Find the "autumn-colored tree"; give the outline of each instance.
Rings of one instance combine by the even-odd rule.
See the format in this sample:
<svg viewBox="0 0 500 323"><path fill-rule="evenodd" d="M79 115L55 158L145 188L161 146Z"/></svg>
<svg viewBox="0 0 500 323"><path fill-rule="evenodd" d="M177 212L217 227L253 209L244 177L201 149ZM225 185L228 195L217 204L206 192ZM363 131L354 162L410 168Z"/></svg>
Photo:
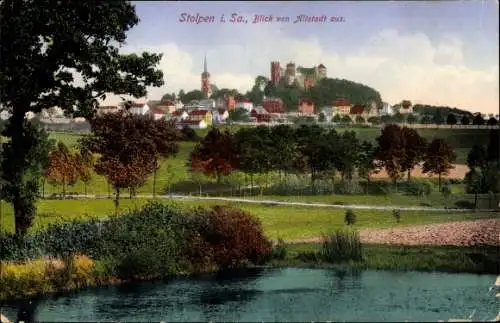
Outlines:
<svg viewBox="0 0 500 323"><path fill-rule="evenodd" d="M99 155L94 167L96 173L104 176L113 187L115 191L115 210L117 211L119 205L120 191L128 187L132 192L144 184L149 176L154 172L157 165L159 146L158 140L153 138L158 135L163 126L158 126L152 118L125 114L107 114L94 118L91 122L92 134L82 140L81 145L84 149ZM169 140L170 136L163 136L162 140ZM171 143L167 142L161 144L170 147Z"/></svg>
<svg viewBox="0 0 500 323"><path fill-rule="evenodd" d="M204 139L195 147L191 154L190 162L191 170L194 172L201 172L208 176L216 177L215 178L219 184L223 176L230 175L237 163L237 152L232 135L227 131L221 132L218 128L213 128L208 133Z"/></svg>
<svg viewBox="0 0 500 323"><path fill-rule="evenodd" d="M61 185L63 198L66 196L66 190L67 186L73 186L78 181L80 173L79 172L79 166L77 162L77 158L75 154L71 153L67 146L62 142L58 142L56 150L49 152L49 165L46 171L46 175L48 182L54 185Z"/></svg>
<svg viewBox="0 0 500 323"><path fill-rule="evenodd" d="M81 153L76 153L76 163L79 170L79 179L83 182L84 186L84 194L87 195L87 189L88 185L92 179L93 167L95 162L94 157L90 152L86 150L82 150Z"/></svg>
<svg viewBox="0 0 500 323"><path fill-rule="evenodd" d="M440 191L441 189L442 176L448 174L450 169L454 169L453 163L456 159L456 155L452 147L449 146L444 139L439 138L435 138L428 147L426 152L424 156L423 173L429 173L438 175L438 186Z"/></svg>
<svg viewBox="0 0 500 323"><path fill-rule="evenodd" d="M411 172L422 160L427 147L427 143L425 139L419 135L417 131L414 129L406 127L401 127L401 134L403 141L403 145L404 153L403 158L401 162L401 170L407 172L407 178L409 182L411 177Z"/></svg>

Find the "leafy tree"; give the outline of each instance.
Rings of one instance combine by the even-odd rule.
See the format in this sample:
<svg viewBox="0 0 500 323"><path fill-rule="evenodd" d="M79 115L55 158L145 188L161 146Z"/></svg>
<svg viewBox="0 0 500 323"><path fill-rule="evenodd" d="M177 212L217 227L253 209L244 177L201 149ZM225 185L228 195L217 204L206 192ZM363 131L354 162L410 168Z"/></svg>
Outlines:
<svg viewBox="0 0 500 323"><path fill-rule="evenodd" d="M475 115L472 121L472 124L475 125L483 125L485 124L485 120L484 119L481 115L481 113L480 115L479 113Z"/></svg>
<svg viewBox="0 0 500 323"><path fill-rule="evenodd" d="M463 125L469 125L471 120L470 119L467 115L463 115L460 121L460 124Z"/></svg>
<svg viewBox="0 0 500 323"><path fill-rule="evenodd" d="M434 124L439 125L443 124L445 121L443 115L443 113L441 109L436 109L434 114L432 120Z"/></svg>
<svg viewBox="0 0 500 323"><path fill-rule="evenodd" d="M487 157L488 161L493 162L496 160L497 164L497 168L498 166L500 169L500 130L498 129L492 129L489 133L489 139L487 149Z"/></svg>
<svg viewBox="0 0 500 323"><path fill-rule="evenodd" d="M432 119L431 116L427 115L424 115L420 121L423 124L430 124L432 123Z"/></svg>
<svg viewBox="0 0 500 323"><path fill-rule="evenodd" d="M217 128L212 128L207 134L205 138L197 145L191 153L190 160L190 165L193 172L201 172L208 176L212 176L216 178L217 182L220 183L222 176L226 176L230 174L237 165L237 151L232 136L228 131L222 132Z"/></svg>
<svg viewBox="0 0 500 323"><path fill-rule="evenodd" d="M360 146L359 140L358 140L354 131L346 131L338 137L338 142L334 142L330 141L331 144L335 145L333 151L327 151L325 155L337 155L333 162L336 168L340 173L342 177L342 180L346 179L351 182L353 174L358 164L359 160ZM326 167L330 166L327 163Z"/></svg>
<svg viewBox="0 0 500 323"><path fill-rule="evenodd" d="M403 157L401 163L401 170L407 172L407 178L410 182L411 172L422 160L427 147L427 143L425 139L421 137L415 129L410 128L406 127L401 127L401 134L403 141L403 146L404 152Z"/></svg>
<svg viewBox="0 0 500 323"><path fill-rule="evenodd" d="M57 149L49 153L49 166L46 172L46 176L49 182L54 185L62 185L62 194L64 198L66 195L66 190L67 186L72 186L76 184L79 178L79 167L76 155L75 156L62 141L57 144Z"/></svg>
<svg viewBox="0 0 500 323"><path fill-rule="evenodd" d="M181 94L179 94L179 98L182 102L186 102L187 103L194 100L201 100L205 98L205 97L202 91L200 90L193 90L191 91L186 93L181 96Z"/></svg>
<svg viewBox="0 0 500 323"><path fill-rule="evenodd" d="M162 55L143 53L140 57L136 54L121 55L118 48L125 42L127 31L139 22L133 5L126 1L101 2L92 4L77 1L61 5L60 1L47 0L40 4L29 1L4 1L0 3L0 28L1 32L0 47L0 104L10 108L12 114L8 127L1 133L11 141L4 150L4 171L2 175L6 185L4 191L8 192L8 200L13 204L17 233L24 234L30 225L35 214L35 201L37 197L36 182L27 179L30 169L35 162L30 155L40 151L37 145L42 143L25 119L25 114L30 111L35 113L57 105L73 115L91 118L98 103L97 98L104 98L106 93L127 94L137 97L146 96L146 86L159 86L163 84L162 73L155 69ZM74 74L80 74L84 86L78 86L74 82Z"/></svg>
<svg viewBox="0 0 500 323"><path fill-rule="evenodd" d="M285 176L295 170L295 163L297 159L297 142L295 139L295 134L294 129L287 125L279 125L271 129L269 141L270 145L270 156L272 157L271 166L280 173L280 178L282 172Z"/></svg>
<svg viewBox="0 0 500 323"><path fill-rule="evenodd" d="M149 117L115 114L106 114L92 119L91 124L92 134L80 140L80 146L83 154L93 153L99 156L94 166L96 173L105 177L112 186L115 192L115 211L118 211L120 192L128 187L132 194L137 187L144 185L147 179L155 170L158 153L158 147L152 137L157 135L159 140L170 138L168 134L163 137L155 126L157 122L168 122L164 120L155 121ZM165 145L170 146L171 142L165 142Z"/></svg>
<svg viewBox="0 0 500 323"><path fill-rule="evenodd" d="M467 159L467 164L470 169L473 169L478 167L483 169L486 165L487 157L487 153L485 149L482 145L477 145L476 143L471 149L468 154Z"/></svg>
<svg viewBox="0 0 500 323"><path fill-rule="evenodd" d="M392 212L392 214L395 219L397 223L400 223L401 217L401 211L398 209L394 209Z"/></svg>
<svg viewBox="0 0 500 323"><path fill-rule="evenodd" d="M444 186L443 187L441 191L442 194L445 199L446 201L452 193L452 191L450 187L451 186L446 185Z"/></svg>
<svg viewBox="0 0 500 323"><path fill-rule="evenodd" d="M84 150L76 154L76 160L79 172L79 178L84 184L84 192L87 196L87 189L88 185L92 179L93 168L95 161L94 156L89 152Z"/></svg>
<svg viewBox="0 0 500 323"><path fill-rule="evenodd" d="M177 141L181 139L181 135L177 130L174 122L163 119L159 120L150 120L149 129L143 129L143 140L147 141L154 147L153 164L154 162L153 181L153 197L156 197L156 190L157 172L160 168L159 159L166 159L177 154L179 150L179 147Z"/></svg>
<svg viewBox="0 0 500 323"><path fill-rule="evenodd" d="M332 117L332 122L337 123L341 122L342 119L340 115L339 114L335 114L333 118Z"/></svg>
<svg viewBox="0 0 500 323"><path fill-rule="evenodd" d="M240 93L235 89L222 88L222 89L213 92L211 97L210 98L215 100L220 98L224 98L226 96L230 96L235 97Z"/></svg>
<svg viewBox="0 0 500 323"><path fill-rule="evenodd" d="M276 96L277 92L277 88L276 87L272 81L268 81L264 89L264 95L267 97L272 97Z"/></svg>
<svg viewBox="0 0 500 323"><path fill-rule="evenodd" d="M455 115L453 114L448 114L446 120L446 124L451 125L456 125L458 121Z"/></svg>
<svg viewBox="0 0 500 323"><path fill-rule="evenodd" d="M249 115L246 109L242 108L240 108L233 110L229 111L229 115L228 119L233 121L240 122L245 122L249 121Z"/></svg>
<svg viewBox="0 0 500 323"><path fill-rule="evenodd" d="M487 122L487 125L492 126L494 126L498 124L498 120L496 118L492 117L490 117Z"/></svg>
<svg viewBox="0 0 500 323"><path fill-rule="evenodd" d="M405 120L405 116L402 114L398 112L391 116L391 122L398 124L403 123Z"/></svg>
<svg viewBox="0 0 500 323"><path fill-rule="evenodd" d="M368 189L371 179L371 175L378 172L378 166L375 159L376 157L377 149L372 143L367 141L363 141L361 145L359 154L358 159L358 171L359 175L367 180L367 184L366 188ZM367 191L364 192L367 193Z"/></svg>
<svg viewBox="0 0 500 323"><path fill-rule="evenodd" d="M363 124L365 123L365 119L361 116L357 116L356 119L356 123L359 124Z"/></svg>
<svg viewBox="0 0 500 323"><path fill-rule="evenodd" d="M430 143L428 148L424 157L423 173L429 173L438 175L438 186L441 191L441 184L442 176L448 174L450 169L454 169L453 163L455 160L456 156L452 147L449 146L444 139L436 138Z"/></svg>
<svg viewBox="0 0 500 323"><path fill-rule="evenodd" d="M298 162L298 168L305 170L310 174L311 182L314 190L315 181L321 173L331 168L331 162L329 156L331 156L330 143L326 140L326 134L324 128L320 127L317 125L301 125L296 131L296 135L298 146L298 151L299 155Z"/></svg>
<svg viewBox="0 0 500 323"><path fill-rule="evenodd" d="M352 122L352 120L350 116L349 115L345 115L341 117L341 123L347 124L351 124Z"/></svg>
<svg viewBox="0 0 500 323"><path fill-rule="evenodd" d="M324 113L322 112L320 112L318 116L318 121L320 122L324 122L326 121L326 117Z"/></svg>
<svg viewBox="0 0 500 323"><path fill-rule="evenodd" d="M384 167L387 173L395 184L401 177L402 172L404 171L403 164L405 156L405 150L404 141L402 135L402 131L400 125L386 125L382 130L380 135L376 140L378 144L377 153L376 155L382 167Z"/></svg>
<svg viewBox="0 0 500 323"><path fill-rule="evenodd" d="M410 124L414 124L417 123L418 119L414 114L408 114L407 119L406 117L406 122Z"/></svg>
<svg viewBox="0 0 500 323"><path fill-rule="evenodd" d="M161 99L162 103L164 101L175 101L176 99L176 94L174 93L170 93L172 94L166 93L168 94L163 95Z"/></svg>
<svg viewBox="0 0 500 323"><path fill-rule="evenodd" d="M478 203L478 194L482 193L483 191L483 185L484 187L483 181L484 173L483 175L480 168L473 168L467 173L466 174L464 179L466 186L466 192L469 194L474 194L475 200L474 204L477 209Z"/></svg>
<svg viewBox="0 0 500 323"><path fill-rule="evenodd" d="M22 146L14 146L13 140L2 143L2 157L1 176L2 190L0 190L0 199L13 204L14 210L15 229L17 235L24 235L32 223L36 213L35 202L39 194L39 183L49 165L48 155L55 145L54 140L49 139L49 134L34 124L28 121L23 121L23 134L15 133L22 136ZM10 131L13 124L10 119L6 131ZM23 168L19 170L20 165L13 162L22 163ZM21 155L16 154L21 151Z"/></svg>
<svg viewBox="0 0 500 323"><path fill-rule="evenodd" d="M381 119L380 117L372 116L373 117L369 117L367 121L372 124L375 125L379 125L381 123Z"/></svg>

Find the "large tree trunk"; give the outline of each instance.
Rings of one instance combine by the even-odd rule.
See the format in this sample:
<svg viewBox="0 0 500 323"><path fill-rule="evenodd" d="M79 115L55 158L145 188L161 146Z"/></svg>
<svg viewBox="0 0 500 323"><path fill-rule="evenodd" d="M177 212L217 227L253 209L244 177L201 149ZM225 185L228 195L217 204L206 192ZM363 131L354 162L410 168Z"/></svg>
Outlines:
<svg viewBox="0 0 500 323"><path fill-rule="evenodd" d="M26 164L26 158L29 151L25 145L29 140L25 139L26 134L24 130L24 111L18 108L13 110L16 112L10 118L6 131L7 136L11 138L12 150L9 155L4 156L8 159L8 169L4 169L4 178L6 178L11 190L9 198L13 206L14 210L15 230L17 235L25 235L28 229L31 225L34 219L36 212L35 203L37 192L28 190L23 180ZM23 105L28 107L29 103Z"/></svg>

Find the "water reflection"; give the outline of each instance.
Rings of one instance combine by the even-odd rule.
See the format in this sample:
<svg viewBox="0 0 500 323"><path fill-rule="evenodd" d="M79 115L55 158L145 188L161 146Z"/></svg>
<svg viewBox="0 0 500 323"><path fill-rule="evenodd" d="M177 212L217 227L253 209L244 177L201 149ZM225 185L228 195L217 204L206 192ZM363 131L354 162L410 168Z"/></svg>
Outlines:
<svg viewBox="0 0 500 323"><path fill-rule="evenodd" d="M486 293L496 277L459 274L439 274L433 273L374 271L348 271L288 268L269 270L258 269L227 271L211 276L194 279L179 279L170 281L135 284L89 290L61 297L42 299L38 301L19 303L7 310L7 317L27 322L41 321L259 321L435 321L452 317L466 317L476 308L478 318L493 317L498 306L493 296Z"/></svg>

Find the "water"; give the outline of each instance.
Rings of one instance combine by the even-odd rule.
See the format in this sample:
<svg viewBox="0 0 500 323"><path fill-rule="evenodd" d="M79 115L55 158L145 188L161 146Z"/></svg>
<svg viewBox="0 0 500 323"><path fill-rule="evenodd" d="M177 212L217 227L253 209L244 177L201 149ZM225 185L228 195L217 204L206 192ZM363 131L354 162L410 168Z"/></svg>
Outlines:
<svg viewBox="0 0 500 323"><path fill-rule="evenodd" d="M468 317L476 309L475 320L488 320L495 317L500 306L493 293L487 293L497 277L488 275L377 271L367 270L356 274L320 269L288 269L256 269L233 272L204 278L175 280L168 282L142 283L86 290L71 295L42 299L34 303L1 308L3 312L13 321L21 311L26 321L167 321L372 321L434 321Z"/></svg>

